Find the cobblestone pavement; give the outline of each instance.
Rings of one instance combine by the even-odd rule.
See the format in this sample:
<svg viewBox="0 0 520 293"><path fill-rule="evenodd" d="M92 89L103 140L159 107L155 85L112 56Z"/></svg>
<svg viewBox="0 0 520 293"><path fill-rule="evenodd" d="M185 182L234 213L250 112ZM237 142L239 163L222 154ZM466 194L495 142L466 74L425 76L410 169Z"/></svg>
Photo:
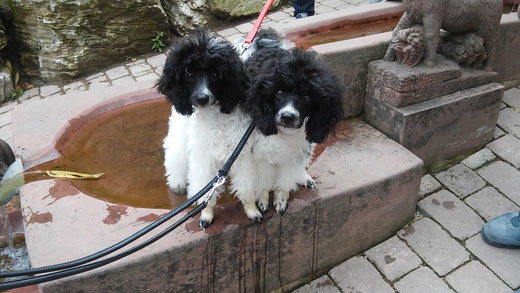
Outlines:
<svg viewBox="0 0 520 293"><path fill-rule="evenodd" d="M481 239L480 230L485 222L505 212L520 211L520 88L512 88L505 92L504 99L493 141L481 150L448 169L436 174L427 174L422 179L416 218L393 237L361 254L350 259L330 270L327 274L300 288L294 292L433 292L437 293L446 292L511 292L520 288L520 250L500 249L489 246ZM12 123L12 109L27 99L39 99L54 95L87 91L95 88L129 84L146 79L158 79L166 57L165 53L140 57L136 62L130 62L100 72L66 85L46 85L26 91L22 97L0 108L0 137L13 146ZM330 11L348 9L352 7L366 4L367 0L324 0L315 2L317 14L323 14ZM232 41L248 32L253 25L254 19L222 30L218 34ZM268 14L263 24L273 24L297 21L292 16L293 8L286 8Z"/></svg>

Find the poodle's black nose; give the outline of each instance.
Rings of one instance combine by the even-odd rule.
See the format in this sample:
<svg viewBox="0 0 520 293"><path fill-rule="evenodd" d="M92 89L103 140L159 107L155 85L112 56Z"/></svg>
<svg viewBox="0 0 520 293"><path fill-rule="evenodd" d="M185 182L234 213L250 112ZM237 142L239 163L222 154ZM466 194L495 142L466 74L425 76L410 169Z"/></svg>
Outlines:
<svg viewBox="0 0 520 293"><path fill-rule="evenodd" d="M209 100L209 96L207 95L202 95L196 98L196 100L197 104L203 106L207 104L208 104Z"/></svg>
<svg viewBox="0 0 520 293"><path fill-rule="evenodd" d="M282 113L280 117L281 122L285 124L291 124L295 121L296 117L295 114L286 112L284 113Z"/></svg>

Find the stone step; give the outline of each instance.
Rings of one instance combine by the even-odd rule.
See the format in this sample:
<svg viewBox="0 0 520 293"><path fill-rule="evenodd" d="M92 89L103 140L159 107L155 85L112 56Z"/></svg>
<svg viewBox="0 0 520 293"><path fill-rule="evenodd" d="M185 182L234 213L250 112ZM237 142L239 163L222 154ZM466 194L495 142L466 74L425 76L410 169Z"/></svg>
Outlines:
<svg viewBox="0 0 520 293"><path fill-rule="evenodd" d="M192 291L197 292L209 291L222 292L269 291L283 287L289 289L302 283L393 235L414 216L422 169L422 161L403 147L358 119L342 123L336 139L329 139L319 156L308 170L318 184L316 190L303 189L291 194L288 211L282 216L268 212L262 224L252 223L247 219L239 202L233 202L217 206L215 213L215 224L202 231L197 226L197 219L193 219L151 246L117 262L84 274L40 285L43 292L102 292L143 291L166 292ZM22 209L24 217L25 237L33 268L79 258L109 246L136 232L168 210L137 208L109 203L84 194L65 180L53 179L29 183L21 189ZM34 119L27 121L26 129L30 129L47 117L54 117L52 99L44 99L37 109L45 109L45 115L35 113ZM48 133L57 133L65 127L63 123L45 124L50 128L40 134L35 130L33 141L49 140ZM48 145L31 145L33 149L25 150L22 154L41 154ZM110 102L102 98L86 108L100 111L93 105ZM66 108L66 103L74 103L74 99L63 99L61 107ZM156 98L158 94L150 93L148 98Z"/></svg>

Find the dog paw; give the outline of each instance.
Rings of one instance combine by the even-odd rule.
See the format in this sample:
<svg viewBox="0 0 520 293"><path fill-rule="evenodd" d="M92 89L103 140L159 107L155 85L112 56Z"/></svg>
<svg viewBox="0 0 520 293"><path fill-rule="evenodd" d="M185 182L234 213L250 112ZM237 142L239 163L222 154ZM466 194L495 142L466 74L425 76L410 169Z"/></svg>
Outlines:
<svg viewBox="0 0 520 293"><path fill-rule="evenodd" d="M307 188L314 189L316 188L316 184L314 180L311 177L311 179L306 181L305 187Z"/></svg>
<svg viewBox="0 0 520 293"><path fill-rule="evenodd" d="M249 219L255 222L262 222L263 218L263 217L261 213L254 202L245 202L247 203L243 203L244 209L246 214Z"/></svg>
<svg viewBox="0 0 520 293"><path fill-rule="evenodd" d="M186 187L184 186L179 186L172 188L172 190L175 194L180 195L186 194Z"/></svg>
<svg viewBox="0 0 520 293"><path fill-rule="evenodd" d="M274 206L275 209L278 214L283 215L285 212L287 208L288 203L289 193L285 191L276 191L275 193Z"/></svg>
<svg viewBox="0 0 520 293"><path fill-rule="evenodd" d="M209 227L213 222L214 219L213 210L212 208L206 208L202 210L201 215L199 219L199 227L204 229L205 228Z"/></svg>
<svg viewBox="0 0 520 293"><path fill-rule="evenodd" d="M256 202L256 206L260 211L261 213L265 213L269 208L269 192L268 190L264 190Z"/></svg>

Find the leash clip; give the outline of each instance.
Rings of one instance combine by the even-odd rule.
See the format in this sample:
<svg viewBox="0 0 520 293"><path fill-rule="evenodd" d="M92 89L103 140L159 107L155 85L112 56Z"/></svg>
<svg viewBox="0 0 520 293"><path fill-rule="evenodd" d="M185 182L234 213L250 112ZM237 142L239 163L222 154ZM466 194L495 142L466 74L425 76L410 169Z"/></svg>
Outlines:
<svg viewBox="0 0 520 293"><path fill-rule="evenodd" d="M226 180L226 176L220 176L218 172L217 173L218 180L214 183L212 188L207 194L203 201L206 205L216 191L218 187L222 186L225 182Z"/></svg>
<svg viewBox="0 0 520 293"><path fill-rule="evenodd" d="M250 48L251 44L252 43L244 42L240 50L239 55L242 56L246 50Z"/></svg>

